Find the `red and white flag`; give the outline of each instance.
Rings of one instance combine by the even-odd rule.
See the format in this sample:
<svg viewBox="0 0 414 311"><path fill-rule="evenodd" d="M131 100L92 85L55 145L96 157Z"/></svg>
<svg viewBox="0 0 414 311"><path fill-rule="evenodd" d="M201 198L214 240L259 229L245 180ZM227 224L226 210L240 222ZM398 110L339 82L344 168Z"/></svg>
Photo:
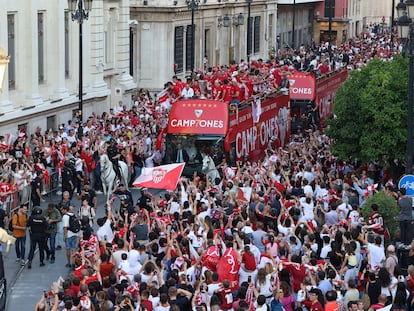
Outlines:
<svg viewBox="0 0 414 311"><path fill-rule="evenodd" d="M182 173L185 163L178 163L176 164L171 164L159 166L151 168L143 168L140 176L134 181L133 185L137 187L141 187L150 188L170 190L172 191L176 189L177 184Z"/></svg>
<svg viewBox="0 0 414 311"><path fill-rule="evenodd" d="M378 184L371 184L370 186L369 184L365 190L366 190L365 196L368 197L369 197L370 193L370 191L375 191L376 188L377 190Z"/></svg>
<svg viewBox="0 0 414 311"><path fill-rule="evenodd" d="M243 202L249 203L250 201L252 190L252 188L250 187L239 187L238 190L237 196L237 200L239 200Z"/></svg>
<svg viewBox="0 0 414 311"><path fill-rule="evenodd" d="M171 108L171 102L170 95L168 89L165 89L162 91L157 95L158 101L161 105L162 109L166 110L170 110Z"/></svg>
<svg viewBox="0 0 414 311"><path fill-rule="evenodd" d="M230 247L225 250L217 265L217 272L219 276L219 282L226 280L226 279L230 281L230 288L233 290L237 290L239 286L239 275L240 263L238 259L238 254L234 248Z"/></svg>
<svg viewBox="0 0 414 311"><path fill-rule="evenodd" d="M259 122L262 111L261 104L261 99L259 98L254 98L253 102L252 103L252 115L253 123L257 123Z"/></svg>

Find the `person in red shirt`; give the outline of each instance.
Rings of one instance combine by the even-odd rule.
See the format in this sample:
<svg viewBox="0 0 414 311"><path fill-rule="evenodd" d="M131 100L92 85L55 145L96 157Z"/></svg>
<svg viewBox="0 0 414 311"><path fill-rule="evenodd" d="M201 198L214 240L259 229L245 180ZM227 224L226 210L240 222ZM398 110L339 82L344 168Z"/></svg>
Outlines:
<svg viewBox="0 0 414 311"><path fill-rule="evenodd" d="M249 245L245 245L244 247L244 251L242 255L242 260L241 260L243 265L242 267L247 271L251 272L256 270L256 261L254 255L251 251Z"/></svg>
<svg viewBox="0 0 414 311"><path fill-rule="evenodd" d="M174 84L173 91L174 98L179 98L181 96L181 92L184 88L185 87L185 83L180 80L179 80L177 76L173 76L172 79Z"/></svg>
<svg viewBox="0 0 414 311"><path fill-rule="evenodd" d="M143 290L141 293L141 302L140 302L144 307L147 311L151 311L153 310L153 306L151 301L149 299L149 291L147 290Z"/></svg>
<svg viewBox="0 0 414 311"><path fill-rule="evenodd" d="M222 100L227 103L230 103L232 99L233 90L233 86L232 85L228 79L225 79L224 82L223 93L221 99Z"/></svg>
<svg viewBox="0 0 414 311"><path fill-rule="evenodd" d="M339 307L337 301L337 294L335 290L331 290L327 292L325 296L327 301L325 307L324 311L338 311L339 309Z"/></svg>
<svg viewBox="0 0 414 311"><path fill-rule="evenodd" d="M307 274L306 268L302 265L301 261L301 257L294 254L291 258L291 262L285 263L284 266L288 271L290 274L292 281L292 287L294 292L297 293L300 289L301 284Z"/></svg>
<svg viewBox="0 0 414 311"><path fill-rule="evenodd" d="M308 292L308 296L309 300L304 302L305 306L310 310L308 311L324 311L323 306L320 300L319 301L319 297L323 297L319 289L317 288L313 288Z"/></svg>
<svg viewBox="0 0 414 311"><path fill-rule="evenodd" d="M110 262L109 261L109 257L106 253L102 253L101 256L100 272L101 274L102 279L109 277L110 274L114 272L115 265Z"/></svg>
<svg viewBox="0 0 414 311"><path fill-rule="evenodd" d="M330 72L330 67L329 62L328 60L324 60L322 64L321 64L319 68L321 75L324 75Z"/></svg>
<svg viewBox="0 0 414 311"><path fill-rule="evenodd" d="M228 310L232 308L233 300L232 290L231 290L230 286L230 282L229 280L225 280L222 283L222 287L221 285L215 292L219 294L221 298L221 302L220 309L223 310Z"/></svg>
<svg viewBox="0 0 414 311"><path fill-rule="evenodd" d="M212 87L212 99L216 100L220 100L222 97L223 89L221 84L220 83L220 79L219 81L218 79L214 81L214 85Z"/></svg>

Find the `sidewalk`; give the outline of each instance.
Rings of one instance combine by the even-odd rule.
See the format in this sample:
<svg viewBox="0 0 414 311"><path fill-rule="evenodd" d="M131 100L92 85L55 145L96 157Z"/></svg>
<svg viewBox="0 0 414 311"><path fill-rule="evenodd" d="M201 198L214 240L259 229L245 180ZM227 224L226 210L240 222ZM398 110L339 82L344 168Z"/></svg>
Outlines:
<svg viewBox="0 0 414 311"><path fill-rule="evenodd" d="M58 279L61 274L65 278L70 271L65 267L66 259L64 249L56 251L56 260L54 264L45 261L46 266L40 268L39 255L37 250L33 260L31 271L27 269L27 264L23 267L18 263L14 262L16 258L14 246L13 245L8 253L3 253L6 278L8 282L8 288L7 305L6 310L16 310L16 305L21 310L31 310L43 294L43 290L49 290L52 283ZM41 208L46 208L49 203L58 203L60 200L60 196L52 195L46 197L46 201L41 204ZM28 232L26 242L26 260L28 256L30 248L30 237ZM75 206L79 205L78 201L74 199Z"/></svg>
<svg viewBox="0 0 414 311"><path fill-rule="evenodd" d="M56 260L54 264L45 261L46 266L40 268L39 256L36 252L32 264L32 269L28 271L27 266L21 268L20 263L15 262L16 257L14 247L12 246L9 253L3 253L6 277L8 282L7 310L17 310L16 306L18 306L18 310L32 310L37 302L43 294L43 290L49 290L52 283L58 280L59 276L66 277L72 270L65 267L66 261L66 253L64 248L56 252ZM104 216L105 212L103 207L106 202L106 195L98 194L98 205L96 219ZM58 203L60 200L60 196L53 195L45 200L47 201L42 203L41 207L46 208L49 202ZM131 189L135 203L140 195L138 189ZM75 207L75 211L77 211L81 203L74 197L71 201ZM27 235L26 248L26 259L28 255L30 246L30 239ZM116 210L119 206L119 200L115 200L114 206ZM150 192L156 194L160 194L161 190L154 190ZM96 220L94 230L96 231Z"/></svg>

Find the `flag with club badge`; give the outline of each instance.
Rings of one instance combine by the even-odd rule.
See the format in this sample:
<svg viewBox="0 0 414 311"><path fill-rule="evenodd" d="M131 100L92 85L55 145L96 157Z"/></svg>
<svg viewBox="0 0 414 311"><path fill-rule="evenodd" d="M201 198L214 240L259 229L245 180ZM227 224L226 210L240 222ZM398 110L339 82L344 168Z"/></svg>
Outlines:
<svg viewBox="0 0 414 311"><path fill-rule="evenodd" d="M179 163L173 164L163 165L151 168L143 168L140 176L134 181L133 185L137 187L150 188L170 190L172 191L176 189L177 184L182 173L185 163Z"/></svg>

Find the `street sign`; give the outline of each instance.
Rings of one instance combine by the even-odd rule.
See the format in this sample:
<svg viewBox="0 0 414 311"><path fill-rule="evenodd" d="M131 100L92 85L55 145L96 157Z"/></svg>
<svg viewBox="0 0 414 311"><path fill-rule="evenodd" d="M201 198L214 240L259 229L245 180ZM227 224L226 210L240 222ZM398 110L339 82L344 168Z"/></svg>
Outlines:
<svg viewBox="0 0 414 311"><path fill-rule="evenodd" d="M404 175L403 175L398 184L398 187L401 188L405 188L406 190L406 195L410 196L414 196L414 175L408 174Z"/></svg>

